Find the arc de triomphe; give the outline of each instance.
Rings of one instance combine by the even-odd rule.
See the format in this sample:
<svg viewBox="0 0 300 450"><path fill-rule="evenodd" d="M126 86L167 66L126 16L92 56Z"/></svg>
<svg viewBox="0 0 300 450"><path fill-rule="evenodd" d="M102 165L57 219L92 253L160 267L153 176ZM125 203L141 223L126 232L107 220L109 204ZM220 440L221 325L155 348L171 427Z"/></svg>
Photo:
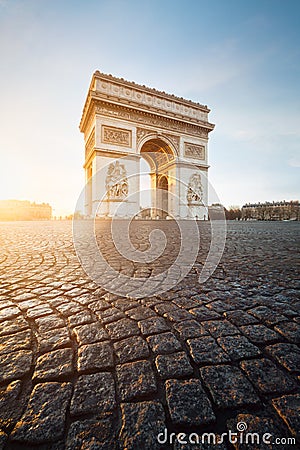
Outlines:
<svg viewBox="0 0 300 450"><path fill-rule="evenodd" d="M207 218L208 184L207 180L208 162L208 136L215 126L208 121L209 108L203 105L150 88L96 71L93 75L84 107L79 130L84 133L85 147L85 162L84 166L86 177L85 211L88 216L110 217L115 216L132 216L140 210L140 160L142 156L149 163L151 183L151 217L197 218L202 219Z"/></svg>

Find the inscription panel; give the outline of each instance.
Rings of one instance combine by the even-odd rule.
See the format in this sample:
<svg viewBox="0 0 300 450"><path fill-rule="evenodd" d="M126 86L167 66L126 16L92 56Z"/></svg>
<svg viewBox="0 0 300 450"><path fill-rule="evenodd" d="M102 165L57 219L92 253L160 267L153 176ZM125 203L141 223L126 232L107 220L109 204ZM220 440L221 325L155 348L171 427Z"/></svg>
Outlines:
<svg viewBox="0 0 300 450"><path fill-rule="evenodd" d="M131 147L132 137L131 131L119 128L103 125L102 126L102 142L105 143L115 145L119 145L127 147Z"/></svg>
<svg viewBox="0 0 300 450"><path fill-rule="evenodd" d="M201 160L205 160L205 146L203 145L189 143L185 143L184 151L184 155L187 157Z"/></svg>

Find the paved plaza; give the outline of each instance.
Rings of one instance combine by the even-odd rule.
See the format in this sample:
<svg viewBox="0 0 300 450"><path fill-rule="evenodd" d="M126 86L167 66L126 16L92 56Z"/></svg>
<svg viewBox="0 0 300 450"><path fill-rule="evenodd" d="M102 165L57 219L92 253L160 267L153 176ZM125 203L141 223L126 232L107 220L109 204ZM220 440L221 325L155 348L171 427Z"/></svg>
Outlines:
<svg viewBox="0 0 300 450"><path fill-rule="evenodd" d="M204 449L297 448L297 445L259 443L250 448L247 444L228 443L195 445L182 443L186 438L173 435L182 432L188 437L210 433L218 435L246 427L248 432L273 435L270 440L295 437L300 428L300 392L299 244L300 224L295 222L229 222L225 250L221 262L211 278L202 285L197 282L209 248L209 223L199 223L201 243L199 255L189 275L169 291L139 299L125 297L110 293L93 282L82 269L74 250L71 222L46 221L38 222L0 223L0 449L107 450ZM109 263L117 271L135 279L160 274L163 283L164 271L174 263L180 244L180 234L174 221L135 221L130 230L133 245L141 251L147 250L149 233L154 227L162 228L168 240L164 253L155 262L145 263L130 261L116 252L109 232L110 222L105 221L97 223L97 239Z"/></svg>

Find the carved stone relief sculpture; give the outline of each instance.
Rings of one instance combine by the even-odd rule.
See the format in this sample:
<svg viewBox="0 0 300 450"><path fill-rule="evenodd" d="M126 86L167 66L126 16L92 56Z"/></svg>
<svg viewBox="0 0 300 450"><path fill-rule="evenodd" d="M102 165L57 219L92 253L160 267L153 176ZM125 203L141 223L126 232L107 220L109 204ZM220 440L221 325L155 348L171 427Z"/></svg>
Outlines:
<svg viewBox="0 0 300 450"><path fill-rule="evenodd" d="M115 144L129 147L130 145L131 147L131 131L113 127L106 126L102 126L102 141L105 143L111 144Z"/></svg>
<svg viewBox="0 0 300 450"><path fill-rule="evenodd" d="M108 199L113 200L121 200L127 197L128 193L128 182L126 170L124 165L119 163L119 161L114 162L116 163L111 163L108 168L106 179L106 190Z"/></svg>
<svg viewBox="0 0 300 450"><path fill-rule="evenodd" d="M193 144L189 143L185 143L185 156L187 157L196 159L205 160L205 146L203 145Z"/></svg>
<svg viewBox="0 0 300 450"><path fill-rule="evenodd" d="M196 174L191 175L189 182L187 194L187 199L188 205L201 205L202 203L203 193L203 189L201 181L201 177L200 173L194 173Z"/></svg>

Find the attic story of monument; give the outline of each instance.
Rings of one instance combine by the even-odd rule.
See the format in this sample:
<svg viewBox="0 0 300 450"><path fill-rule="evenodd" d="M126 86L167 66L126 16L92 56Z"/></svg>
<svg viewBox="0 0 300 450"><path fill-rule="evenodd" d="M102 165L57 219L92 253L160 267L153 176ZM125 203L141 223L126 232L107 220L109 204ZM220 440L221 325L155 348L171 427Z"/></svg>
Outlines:
<svg viewBox="0 0 300 450"><path fill-rule="evenodd" d="M85 146L85 161L84 166L86 178L85 199L85 212L87 216L111 217L115 216L131 217L140 213L140 167L141 157L146 160L150 168L151 192L151 204L150 213L152 218L192 218L203 219L207 218L208 191L208 134L214 129L214 125L208 121L209 110L207 106L112 76L96 71L93 75L86 99L80 124L80 131L84 134Z"/></svg>

